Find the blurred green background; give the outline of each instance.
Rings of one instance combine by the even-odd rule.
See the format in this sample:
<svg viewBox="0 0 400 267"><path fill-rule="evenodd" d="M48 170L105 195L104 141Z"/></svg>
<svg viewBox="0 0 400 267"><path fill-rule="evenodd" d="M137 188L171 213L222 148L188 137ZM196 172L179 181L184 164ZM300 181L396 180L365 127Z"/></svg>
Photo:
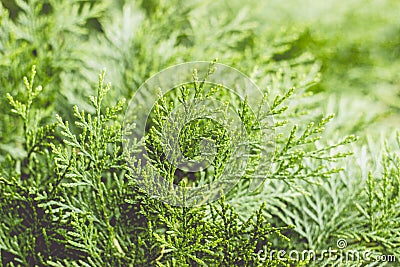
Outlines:
<svg viewBox="0 0 400 267"><path fill-rule="evenodd" d="M177 0L107 1L64 1L56 0L36 1L9 0L1 2L4 8L0 10L0 38L1 106L6 107L4 92L11 92L15 96L20 95L21 80L33 63L38 65L40 83L49 88L39 105L48 111L55 110L69 118L70 106L76 104L88 109L85 98L93 92L92 82L101 69L107 68L107 77L114 85L114 98L129 97L147 78L166 67L187 61L200 60L208 61L218 58L219 62L234 66L250 77L260 69L265 73L283 67L278 63L288 60L303 62L314 61L320 65L321 81L308 90L320 93L320 107L327 112L337 113L338 118L336 123L341 130L363 135L379 135L392 132L400 123L400 0L353 0L342 2L332 0L320 1L303 0L277 1L183 1ZM5 116L0 126L2 144L9 142L9 125ZM255 81L259 87L268 86L259 79ZM8 114L7 108L3 108L3 114Z"/></svg>
<svg viewBox="0 0 400 267"><path fill-rule="evenodd" d="M388 237L397 238L393 250L398 254L398 236L390 230L398 229L398 202L387 215L390 220L377 220L384 232L376 236L376 229L365 227L364 213L356 204L367 205L368 193L364 186L368 173L383 174L386 165L379 162L384 152L380 141L384 139L389 148L398 151L392 133L400 128L400 0L380 0L316 1L308 0L226 1L142 0L138 1L38 0L1 0L0 11L0 156L0 163L11 162L10 173L19 173L26 155L23 121L16 119L6 97L7 93L22 102L28 100L22 77L30 73L33 64L37 66L35 85L43 84L43 91L33 103L30 128L34 132L41 126L55 121L55 113L60 114L64 121L75 121L72 106L77 105L82 110L93 113L94 109L88 102L88 97L96 94L96 76L106 68L106 80L113 84L105 104L110 105L123 98L129 99L145 80L167 67L187 61L211 61L217 57L219 62L236 68L251 78L273 100L275 95L283 95L294 85L299 87L288 106L290 111L282 119L298 125L303 131L309 122L332 113L336 114L335 120L327 126L321 145L334 142L349 133L362 137L352 146L356 155L343 163L344 172L324 182L321 187L308 184L304 187L313 194L286 194L287 188L267 181L261 193L248 196L242 192L231 202L241 215L247 216L260 203L268 201L271 214L278 213L282 217L270 219L285 225L296 224L297 235L293 234L293 246L323 249L344 232L356 235L365 228L366 237L380 241ZM387 185L394 173L386 172L382 183ZM359 239L364 250L372 244L366 239ZM376 206L376 213L380 216L382 211L380 206ZM377 184L377 192L385 187ZM384 252L377 242L377 251ZM390 159L395 168L398 161ZM396 193L399 185L393 182ZM72 131L77 130L71 122ZM316 206L315 213L309 211ZM385 222L397 224L393 227Z"/></svg>

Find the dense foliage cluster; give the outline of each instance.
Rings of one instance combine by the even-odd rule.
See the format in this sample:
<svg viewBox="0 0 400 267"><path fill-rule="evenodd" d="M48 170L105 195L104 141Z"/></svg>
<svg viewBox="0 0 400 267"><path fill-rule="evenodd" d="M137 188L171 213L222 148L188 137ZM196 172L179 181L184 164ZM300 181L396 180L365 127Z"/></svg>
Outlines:
<svg viewBox="0 0 400 267"><path fill-rule="evenodd" d="M400 5L391 0L374 0L365 5L361 0L349 0L349 7L337 8L330 14L317 4L309 6L316 18L300 19L302 10L270 1L269 6L251 0L242 8L242 1L223 2L143 0L137 3L114 1L14 0L0 3L0 169L0 266L378 266L400 262L400 136L398 132L400 93L399 85L400 25L396 11ZM196 110L190 105L213 98L236 110L249 137L249 159L242 176L228 192L214 188L219 200L195 206L176 206L161 201L138 182L138 177L153 177L154 171L166 178L166 187L175 184L194 187L220 179L228 158L234 154L230 144L240 139L232 139L229 130L209 119L192 120L179 133L177 142L185 158L197 159L208 150L203 140L213 140L215 152L207 168L194 173L176 165L165 156L165 139L177 133L162 132L171 122L167 115L180 105L188 109L185 114L175 114L178 122ZM175 64L196 60L211 61L207 73L192 69L192 81L160 97L152 109L146 127L146 137L135 141L126 149L124 116L129 100L144 81L161 70ZM258 85L263 96L258 103L258 113L251 109L248 98L242 99L206 82L213 73L215 60L236 68ZM281 250L314 251L319 259L311 257L293 258L288 253L277 256ZM134 149L144 145L148 153L147 161L132 157ZM369 258L345 259L345 251L369 252ZM266 128L273 132L273 140L265 140L259 131ZM275 16L273 12L257 13L271 8L287 12L288 16ZM322 257L330 246L337 250L332 257ZM372 27L367 32L361 24L370 19ZM269 150L268 159L259 151ZM142 105L152 104L144 97ZM388 11L384 15L375 10Z"/></svg>

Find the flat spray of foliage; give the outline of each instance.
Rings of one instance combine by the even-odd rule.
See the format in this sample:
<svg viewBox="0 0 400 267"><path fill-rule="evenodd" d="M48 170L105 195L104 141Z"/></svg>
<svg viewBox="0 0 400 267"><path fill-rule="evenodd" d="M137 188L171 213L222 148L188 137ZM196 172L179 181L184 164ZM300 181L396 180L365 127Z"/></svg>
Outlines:
<svg viewBox="0 0 400 267"><path fill-rule="evenodd" d="M353 51L354 41L374 39L367 36L342 43L332 37L345 53L326 48L324 38L313 40L314 31L265 29L263 21L252 20L245 11L236 13L217 3L212 4L212 11L198 1L141 1L137 4L120 1L60 1L16 0L16 14L0 5L0 105L2 112L0 120L0 266L333 266L378 266L386 263L373 261L383 255L393 255L400 259L400 136L386 139L385 148L380 150L374 137L357 140L351 133L363 129L370 117L349 112L348 101L326 109L320 107L332 99L319 91L340 90L339 80L346 79L346 84L361 80L363 87L370 83L364 79L364 65L357 64L344 76L331 71L324 65L321 70L328 77L320 84L320 63L334 62L347 67L351 58L347 53L359 55L362 51ZM164 116L178 105L209 97L220 99L235 107L251 138L251 157L245 173L233 189L215 202L196 207L175 207L162 202L137 185L137 175L150 166L126 163L123 117L126 106L125 102L146 79L161 69L177 63L216 58L246 74L259 86L264 96L259 105L269 105L267 113L254 115L245 100L220 93L212 88L196 86L204 77L198 74L190 85L163 96L153 109L145 140L131 140L146 144L153 167L169 181L189 186L218 179L229 151L229 137L224 129L208 120L200 120L185 127L178 138L186 157L196 159L201 148L198 140L211 137L217 141L217 153L210 169L194 174L177 170L163 157L161 129L167 122ZM346 262L340 257L318 261L270 257L270 251L313 249L318 253L336 245L338 238L347 239L346 250L371 251L371 260ZM269 145L256 133L259 127L270 127L274 132L274 149L269 160L258 157L257 151ZM105 83L105 72L100 73L97 84L93 84L95 75L103 66L108 68L107 75L114 85ZM319 47L316 59L306 51L310 44ZM398 65L393 65L393 70L381 79L389 82ZM340 125L335 125L328 110L334 110ZM383 52L378 49L366 61L371 62ZM274 125L262 125L263 118L273 119ZM250 188L253 180L260 181L255 188ZM385 62L398 55L398 49ZM393 108L399 105L390 97ZM392 32L399 32L394 22ZM232 1L232 6L243 3Z"/></svg>
<svg viewBox="0 0 400 267"><path fill-rule="evenodd" d="M101 104L110 88L110 84L104 85L104 73L100 75L97 94L89 99L95 111L91 114L74 107L76 131L72 131L68 122L57 116L54 124L39 126L40 121L35 114L34 102L43 87L34 87L35 67L30 78L23 79L27 95L26 102L21 102L8 95L10 106L23 126L23 148L26 152L22 160L16 160L10 154L2 165L2 182L1 206L2 210L1 245L3 264L20 265L43 265L58 266L74 264L93 266L109 265L116 266L147 266L151 265L170 266L221 264L225 266L238 265L256 265L258 260L256 252L262 246L271 248L273 237L284 243L289 241L280 232L288 227L271 227L263 213L265 203L246 220L241 220L233 208L223 198L218 202L196 208L172 207L159 201L144 193L135 186L135 171L125 163L122 148L122 127L119 122L124 100L107 108ZM285 180L279 176L280 172L293 180L315 176L323 177L339 171L335 168L325 171L323 167L309 168L301 163L304 157L318 155L334 147L347 143L351 138L330 147L308 151L291 149L316 140L310 136L320 133L327 120L323 118L315 129L311 123L301 135L295 136L297 127L293 127L282 147L277 147L275 158L280 167L270 177ZM182 136L186 144L197 134L207 134L209 128L202 129L198 127L190 130L194 133ZM292 93L288 93L284 96L275 98L271 113ZM274 266L285 262L269 258L265 263ZM337 154L326 158L332 161L343 154ZM173 101L161 101L157 106ZM241 187L247 182L244 178ZM323 162L324 156L318 156ZM224 134L218 131L213 134Z"/></svg>

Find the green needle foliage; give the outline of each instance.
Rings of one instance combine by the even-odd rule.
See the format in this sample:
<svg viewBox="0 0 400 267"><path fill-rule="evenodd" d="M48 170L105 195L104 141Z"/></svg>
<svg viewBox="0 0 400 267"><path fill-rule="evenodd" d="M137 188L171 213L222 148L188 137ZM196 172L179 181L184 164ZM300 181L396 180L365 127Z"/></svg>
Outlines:
<svg viewBox="0 0 400 267"><path fill-rule="evenodd" d="M367 249L373 251L371 258L384 255L391 255L398 258L400 245L399 240L399 202L400 196L399 192L400 166L400 158L398 153L400 146L400 135L398 134L392 141L393 146L389 148L387 142L385 145L385 150L379 163L380 174L375 176L371 172L367 178L363 189L360 193L362 201L356 199L354 204L359 213L357 226L353 226L349 229L345 229L342 235L352 241L357 249Z"/></svg>
<svg viewBox="0 0 400 267"><path fill-rule="evenodd" d="M3 264L40 265L60 266L77 263L90 266L112 265L117 266L146 266L150 265L171 266L213 265L218 263L224 266L239 265L258 265L257 248L263 246L272 249L272 236L287 243L287 239L279 232L286 228L276 228L269 225L262 211L264 206L246 220L242 220L232 207L223 200L197 208L176 208L158 201L136 187L135 171L126 165L122 142L121 112L124 105L124 100L105 108L102 103L111 85L104 85L104 72L99 78L97 96L88 98L95 111L92 115L74 106L75 124L77 131L73 132L68 122L57 115L55 124L34 128L40 121L31 115L33 110L32 105L43 87L34 87L35 67L30 79L24 79L28 97L25 104L8 95L10 105L23 122L24 146L27 153L20 161L9 156L2 166L2 212L3 216L1 242ZM300 179L299 172L295 164L308 154L303 152L295 158L289 156L287 163L282 157L288 154L292 146L307 144L311 135L320 132L327 120L323 119L314 131L310 125L300 137L295 137L295 129L290 132L283 148L276 150L276 161L280 161L286 169L294 169L293 173L285 171L290 180ZM225 142L224 133L206 122L190 126L187 134L181 135L184 144L190 144L192 138L197 139L196 134L221 136L215 139L222 147ZM334 169L326 171L318 167L309 170L322 178L338 171ZM310 157L350 141L346 141L309 153ZM245 102L241 103L243 121L250 126L251 118L244 110ZM271 258L261 263L273 266L287 262ZM216 152L223 156L216 157L216 165L220 166L227 151L223 149ZM275 99L272 112L286 99L290 94ZM155 139L151 144L154 151L157 143L157 132L150 129L149 134ZM164 101L156 105L155 110L169 110L161 106L171 102ZM208 96L203 87L198 87L199 95ZM155 161L161 159L160 155L153 153ZM155 165L161 172L169 169ZM271 176L279 178L279 169ZM332 155L329 159L334 160L341 155ZM185 152L193 156L194 149ZM161 124L160 116L153 119ZM216 171L210 177L219 173L215 166ZM319 155L316 159L325 159ZM182 90L183 97L188 97ZM19 169L12 168L19 164Z"/></svg>
<svg viewBox="0 0 400 267"><path fill-rule="evenodd" d="M55 133L55 127L51 127L52 131L31 130L26 126L26 147L30 152L24 159L26 172L8 171L17 161L11 158L3 164L1 181L2 185L1 203L2 213L1 241L2 261L4 265L22 265L67 266L76 264L90 266L146 266L150 265L169 266L220 264L226 266L248 264L254 264L259 260L254 253L259 244L268 244L268 236L275 235L283 240L288 240L280 234L280 229L269 226L261 212L263 208L246 221L242 222L232 208L222 200L218 203L196 208L175 208L158 201L143 193L135 185L135 177L126 174L127 168L122 150L122 128L118 121L118 116L124 104L124 100L111 107L102 107L102 101L110 87L103 84L104 74L99 77L98 95L89 99L96 112L92 115L74 107L75 123L80 133L72 133L68 123L58 116L56 124L59 130ZM10 104L21 118L25 126L30 124L29 114L32 102L40 91L42 87L32 88L36 69L32 69L31 80L25 79L28 96L28 103L22 103L9 97ZM268 264L285 263L274 259L269 259ZM31 139L41 143L32 143ZM39 168L46 164L48 168ZM49 172L43 174L43 169Z"/></svg>
<svg viewBox="0 0 400 267"><path fill-rule="evenodd" d="M189 1L175 0L125 1L5 0L0 3L0 212L0 266L338 266L397 266L400 259L400 136L390 137L391 133L398 131L399 91L399 3L388 0L351 0L344 6L330 0L319 3L305 1L301 6L295 1ZM248 76L261 90L260 98L250 95L240 98L219 84L206 83L215 74L212 62L208 71L188 69L191 80L161 96L155 104L144 96L140 104L153 106L148 118L143 139L125 140L128 125L124 125L126 102L148 78L167 67L180 63L215 58ZM204 204L195 206L177 206L160 201L158 193L167 191L174 185L194 191ZM226 175L225 169L241 172L230 188L217 186L208 192L203 192L207 185L217 185ZM239 165L234 144L245 142L248 149L242 156L247 159L245 166ZM318 260L312 257L294 258L280 250L314 251ZM368 252L369 258L346 259L345 252ZM220 120L195 117L205 111L218 115ZM144 147L148 158L141 159L131 156ZM337 249L332 258L324 257L324 249ZM230 114L233 110L242 124L237 128ZM153 184L160 176L165 178L165 184ZM338 248L338 239L346 240L346 246ZM107 84L104 71L94 79L102 68L107 68ZM181 155L188 161L177 165ZM208 202L207 193L217 200Z"/></svg>

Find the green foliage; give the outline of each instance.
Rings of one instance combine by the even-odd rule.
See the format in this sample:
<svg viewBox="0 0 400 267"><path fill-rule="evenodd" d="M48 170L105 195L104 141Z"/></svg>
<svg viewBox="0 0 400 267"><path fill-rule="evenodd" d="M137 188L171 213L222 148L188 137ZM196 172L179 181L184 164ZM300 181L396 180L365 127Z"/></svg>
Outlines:
<svg viewBox="0 0 400 267"><path fill-rule="evenodd" d="M84 58L87 48L84 40L88 38L89 32L86 25L89 21L102 15L105 9L104 4L98 3L93 5L87 2L77 1L70 2L60 1L21 1L15 1L15 19L10 19L9 11L0 4L0 30L1 34L0 45L0 70L2 74L0 78L0 105L5 119L0 120L0 138L2 145L0 149L5 152L13 152L13 143L20 141L13 139L19 135L12 134L20 130L19 125L12 122L7 104L7 100L4 96L8 93L14 97L25 100L26 94L20 88L20 82L32 65L37 65L41 70L39 76L46 91L36 101L43 111L41 111L43 117L48 117L53 110L62 113L69 114L63 104L66 100L74 104L83 101L79 98L73 99L74 91L59 90L67 80L69 82L77 79L77 77L83 77L86 64Z"/></svg>
<svg viewBox="0 0 400 267"><path fill-rule="evenodd" d="M268 241L274 236L284 242L289 241L279 232L285 228L276 228L269 225L262 214L263 206L246 221L241 221L233 208L222 199L217 203L196 208L175 208L148 198L135 202L128 203L139 205L145 220L143 221L144 227L140 228L145 234L140 234L135 243L141 248L135 248L138 252L133 266L215 266L257 266L261 264L265 266L286 266L286 260L268 259L261 261L256 253L258 248L265 244L264 248L272 249L272 244Z"/></svg>
<svg viewBox="0 0 400 267"><path fill-rule="evenodd" d="M383 255L393 255L398 258L400 245L398 232L399 226L399 210L400 198L399 189L400 167L399 169L400 158L398 153L400 146L400 136L398 132L396 137L392 139L394 145L390 148L385 143L385 151L380 162L379 167L380 175L374 176L371 172L367 178L363 189L360 193L359 199L355 200L354 203L358 211L357 224L345 229L343 235L352 241L353 246L359 249L368 249L374 252L371 257L375 257Z"/></svg>
<svg viewBox="0 0 400 267"><path fill-rule="evenodd" d="M324 2L306 1L301 6L293 1L197 1L165 0L122 1L7 0L0 3L0 105L2 112L0 120L0 266L383 266L397 263L400 258L399 234L400 136L390 137L388 133L398 130L399 32L398 3L390 0L351 0L345 6L329 0ZM192 81L161 96L152 108L143 140L126 140L123 114L126 108L125 99L129 99L144 81L164 68L183 62L214 59L241 71L260 87L263 99L241 98L218 85L206 83L213 76L212 63L208 73L193 69ZM225 127L231 122L227 109L235 110L243 124L249 148L247 165L231 190L213 189L218 201L194 207L178 207L162 202L138 181L141 176L151 180L160 175L167 178L167 186L177 184L188 189L218 181L224 174L228 159L236 155L231 145L243 141L243 136ZM279 250L314 250L319 257L330 247L336 249L338 239L346 239L347 247L338 250L335 258L318 260L276 257ZM196 104L218 99L220 107L201 106L220 115L224 125L208 118L187 121L204 111ZM345 261L343 252L370 252L370 260ZM175 166L178 149L188 159L199 162L199 166ZM148 153L147 162L131 156L143 143ZM100 73L97 85L92 78L104 67L113 85L105 82L105 72ZM179 133L164 129L184 123ZM396 263L378 260L385 256L396 256ZM267 141L262 133L264 128L272 134ZM166 158L166 148L171 150L173 157ZM167 148L168 141L178 146ZM140 104L149 104L145 96ZM174 111L174 121L167 117Z"/></svg>
<svg viewBox="0 0 400 267"><path fill-rule="evenodd" d="M26 146L35 160L29 161L30 156L26 155L24 161L28 164L26 173L5 173L6 167L10 168L17 160L11 159L3 165L1 204L3 221L2 225L1 246L3 264L61 266L73 264L78 261L80 265L97 266L108 264L116 266L157 264L161 266L176 266L222 262L226 266L254 263L258 259L253 253L258 242L267 242L270 235L277 234L280 238L279 229L268 226L260 211L246 222L241 222L230 206L222 202L217 206L212 205L199 208L174 208L155 200L135 189L135 177L129 176L130 183L125 182L124 175L126 168L121 144L122 140L122 130L118 120L118 113L123 109L123 100L111 107L103 108L101 103L111 86L103 86L104 74L99 77L98 95L89 99L96 112L92 115L74 106L75 124L80 129L80 133L72 133L68 123L57 115L58 136L60 143L52 141L51 134L47 133L46 138L36 138L44 135L42 130L26 130ZM35 72L33 68L31 80L25 79L28 95L27 103L23 103L9 97L10 103L26 125L30 123L29 114L32 102L40 90L32 88ZM51 173L42 173L38 167L45 163L51 166ZM34 140L44 142L42 146L30 143ZM271 264L279 262L271 258ZM227 249L232 252L225 255Z"/></svg>

